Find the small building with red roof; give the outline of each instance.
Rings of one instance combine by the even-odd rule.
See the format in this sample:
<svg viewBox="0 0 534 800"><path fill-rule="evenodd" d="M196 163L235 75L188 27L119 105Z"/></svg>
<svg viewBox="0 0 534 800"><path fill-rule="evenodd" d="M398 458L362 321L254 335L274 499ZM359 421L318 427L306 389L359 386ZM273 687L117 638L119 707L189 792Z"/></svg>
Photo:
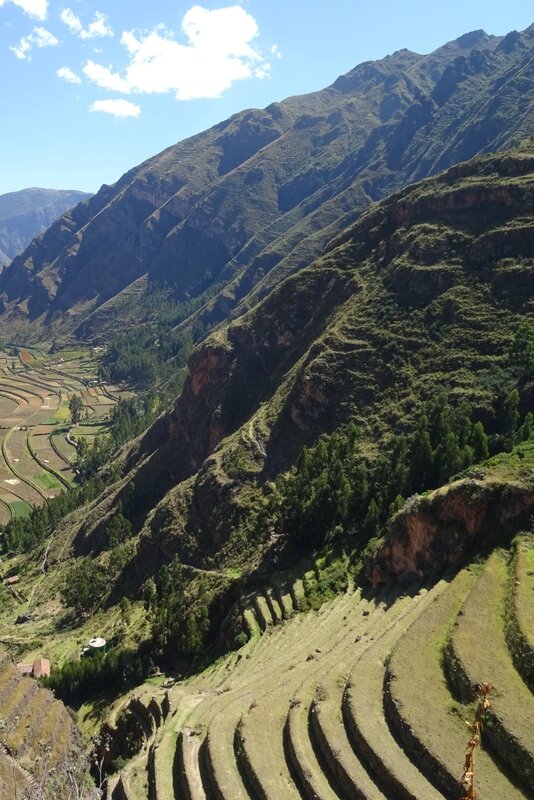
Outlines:
<svg viewBox="0 0 534 800"><path fill-rule="evenodd" d="M50 660L40 657L34 662L33 667L33 677L37 678L50 677Z"/></svg>
<svg viewBox="0 0 534 800"><path fill-rule="evenodd" d="M36 678L36 679L50 676L50 660L40 657L35 660L33 664L18 663L17 668L22 675Z"/></svg>

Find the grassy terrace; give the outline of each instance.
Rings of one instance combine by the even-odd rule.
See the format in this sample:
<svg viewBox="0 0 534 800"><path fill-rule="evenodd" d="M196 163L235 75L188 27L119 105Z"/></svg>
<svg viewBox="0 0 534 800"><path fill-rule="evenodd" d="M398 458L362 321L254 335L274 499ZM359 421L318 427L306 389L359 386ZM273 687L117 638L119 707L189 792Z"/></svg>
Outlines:
<svg viewBox="0 0 534 800"><path fill-rule="evenodd" d="M44 748L48 750L51 766L55 767L68 755L68 751L72 744L72 731L69 717L63 706L55 701L51 692L39 688L35 681L21 676L14 665L0 653L0 685L6 688L0 694L0 717L3 721L2 734L2 744L0 748L0 778L5 765L3 745L16 758L21 770L16 769L13 762L8 762L11 769L14 782L19 786L30 776L23 770L34 771L36 757L41 756ZM9 799L24 795L2 795Z"/></svg>
<svg viewBox="0 0 534 800"><path fill-rule="evenodd" d="M9 445L9 435L11 431L0 430L0 484L2 497L6 496L6 501L13 510L12 501L10 501L9 496L16 497L18 501L22 501L30 506L41 504L44 499L40 489L34 486L31 481L26 480L19 467L20 459L16 461L14 460L17 456L12 455Z"/></svg>
<svg viewBox="0 0 534 800"><path fill-rule="evenodd" d="M201 781L195 776L198 764L198 748L201 743L200 737L194 738L195 732L190 735L190 730L184 728L186 721L195 707L201 700L200 696L194 697L181 693L179 689L175 689L173 694L176 711L168 721L167 725L161 730L154 757L154 780L157 798L175 797L174 789L180 770L194 771L190 781L192 785L201 785ZM178 763L180 750L184 750L184 757L182 765ZM186 738L194 740L186 742Z"/></svg>
<svg viewBox="0 0 534 800"><path fill-rule="evenodd" d="M252 706L242 720L241 731L245 757L267 797L288 796L301 796L292 758L287 758L289 714L292 708L306 705L305 696L309 704L311 696L307 689L313 689L325 673L335 669L352 652L354 632L347 630L347 620L353 609L361 607L362 602L359 593L348 593L334 609L326 609L317 622L317 641L315 649L308 644L299 661L288 673L282 682L275 681ZM296 743L295 754L301 751L305 743L299 739ZM270 733L274 729L282 733L274 741ZM358 624L359 620L355 618L353 623ZM260 724L262 718L265 724ZM309 741L307 735L304 741Z"/></svg>
<svg viewBox="0 0 534 800"><path fill-rule="evenodd" d="M146 734L145 746L123 771L123 782L133 798L212 800L350 800L457 800L468 731L465 722L474 715L470 696L460 703L451 693L451 666L445 674L444 649L451 639L457 680L490 680L494 685L492 700L496 723L490 724L484 738L486 747L477 754L477 789L480 800L517 800L534 796L517 767L515 747L495 747L495 733L502 729L527 752L533 743L531 731L532 696L514 668L504 637L505 596L510 592L509 567L520 577L521 591L529 593L531 537L522 537L513 562L498 551L487 562L446 576L430 587L415 583L368 593L351 589L313 610L297 613L295 592L305 606L313 595L312 571L302 580L283 578L249 597L242 612L244 629L249 632L249 642L190 679L160 687L148 683L134 692L148 708L153 695L161 705L166 691L171 711ZM523 595L516 594L516 605L525 615Z"/></svg>
<svg viewBox="0 0 534 800"><path fill-rule="evenodd" d="M158 797L167 797L159 787L173 786L174 796L199 798L298 797L302 796L299 781L293 778L295 772L284 747L284 730L289 725L288 716L300 691L312 701L315 686L324 674L336 669L341 662L352 664L355 635L363 636L381 626L383 616L391 624L398 611L388 618L385 603L369 603L357 594L350 592L314 611L295 616L289 621L270 626L264 636L249 641L240 651L222 659L204 673L170 690L171 715L156 737L154 772ZM126 781L129 786L139 785L139 760L135 759L136 780L127 772ZM318 786L329 787L329 779L319 770L316 780ZM306 724L302 728L303 746L312 749ZM173 746L178 748L173 762L168 758ZM331 788L324 800L339 796ZM257 780L257 791L251 791L250 780ZM147 769L149 764L148 753L144 750ZM369 616L363 613L371 608Z"/></svg>
<svg viewBox="0 0 534 800"><path fill-rule="evenodd" d="M515 668L505 639L504 628L505 603L508 586L508 573L507 554L497 551L488 560L473 590L467 599L456 621L447 653L449 676L460 697L469 698L469 685L489 681L494 688L492 694L492 707L486 727L485 739L488 747L500 757L528 792L527 796L534 796L534 739L532 733L532 721L534 717L534 696L525 685Z"/></svg>
<svg viewBox="0 0 534 800"><path fill-rule="evenodd" d="M76 459L76 450L66 439L65 435L68 429L63 427L58 427L49 435L50 443L52 448L63 460L68 465L72 465Z"/></svg>
<svg viewBox="0 0 534 800"><path fill-rule="evenodd" d="M243 713L249 710L256 697L255 681L252 674L248 674L247 665L260 651L266 655L265 647L269 649L273 661L260 666L256 673L261 686L266 685L279 670L281 665L290 654L286 650L287 641L282 627L272 628L254 647L253 643L245 646L244 658L236 662L235 655L231 661L223 660L215 671L208 676L209 691L213 692L212 702L206 697L191 719L203 729L207 729L206 752L206 760L211 782L224 797L248 797L236 757L236 731ZM299 627L299 638L305 639L307 629L306 620L302 620L303 625ZM234 689L232 678L237 681Z"/></svg>
<svg viewBox="0 0 534 800"><path fill-rule="evenodd" d="M72 483L72 465L66 461L64 457L58 453L54 447L50 437L54 431L54 426L43 425L34 429L31 434L27 434L26 439L26 445L29 452L35 461L54 477L59 484L68 488Z"/></svg>
<svg viewBox="0 0 534 800"><path fill-rule="evenodd" d="M295 782L305 797L312 798L316 797L322 800L336 800L338 796L328 778L322 771L308 733L309 721L309 704L304 700L297 699L292 702L289 709L284 730L284 739L288 760L288 764Z"/></svg>
<svg viewBox="0 0 534 800"><path fill-rule="evenodd" d="M220 660L206 672L179 688L178 713L184 705L184 691L195 703L195 708L187 718L186 731L187 736L179 738L179 747L186 750L177 761L183 761L187 756L189 769L182 773L182 780L193 793L200 774L205 777L207 768L211 777L211 781L225 797L249 797L237 766L234 747L236 730L242 713L248 709L253 700L256 681L261 685L268 681L276 681L276 675L283 672L282 664L292 657L285 625L270 626L268 633L260 638L251 639L240 651ZM302 643L313 637L314 616L306 615L294 619L291 623L294 633ZM191 764L191 746L200 749L200 744L208 733L202 756L202 769ZM156 773L158 783L169 784L169 764L164 765L160 762L160 768ZM169 747L169 743L176 738L176 731L163 732L162 745ZM251 673L248 666L260 657L258 668ZM191 743L191 730L200 738ZM194 689L197 685L202 687L198 692Z"/></svg>
<svg viewBox="0 0 534 800"><path fill-rule="evenodd" d="M10 756L7 750L0 746L0 783L6 793L6 797L14 798L21 797L30 790L33 785L33 781Z"/></svg>
<svg viewBox="0 0 534 800"><path fill-rule="evenodd" d="M525 535L518 538L513 560L511 565L509 607L508 612L507 639L516 668L527 685L534 693L534 535Z"/></svg>
<svg viewBox="0 0 534 800"><path fill-rule="evenodd" d="M408 800L424 797L428 800L440 800L443 796L431 786L411 762L392 736L384 717L382 703L382 693L386 660L392 648L405 633L416 617L423 614L431 599L440 593L442 587L439 583L429 592L423 591L399 600L399 605L406 603L406 611L402 610L395 623L380 631L356 663L349 678L342 702L345 722L350 738L362 761L368 766L377 785L391 795Z"/></svg>
<svg viewBox="0 0 534 800"><path fill-rule="evenodd" d="M382 600L367 600L350 591L315 611L296 615L287 621L269 625L264 635L250 640L240 651L220 660L204 673L170 690L171 714L156 738L155 773L156 787L173 785L176 797L209 797L238 798L261 797L284 798L305 796L284 742L292 709L311 705L316 685L327 673L338 686L340 666L346 673L355 660L355 637L375 637L383 627L395 626L407 605L416 610L417 604L408 597L389 606ZM313 764L318 765L305 721L299 735L293 730L296 752L311 752ZM316 785L323 788L324 800L338 796L332 787L325 794L330 778L317 766ZM343 683L341 681L336 715L340 718ZM174 746L178 747L173 763L167 757ZM134 786L128 773L127 783ZM136 758L136 773L140 763ZM176 719L171 708L176 708Z"/></svg>
<svg viewBox="0 0 534 800"><path fill-rule="evenodd" d="M379 679L383 658L376 651L376 646L383 646L385 653L393 637L401 634L417 607L417 599L406 596L397 597L386 593L361 611L362 627L353 641L347 658L337 660L321 679L316 688L310 717L312 737L320 754L325 769L342 795L369 798L386 796L381 785L369 771L368 759L355 750L343 712L348 678L359 682L361 669L365 669L366 657L371 658L371 670ZM374 695L369 698L373 715L380 717L380 699L376 700Z"/></svg>
<svg viewBox="0 0 534 800"><path fill-rule="evenodd" d="M335 607L325 607L320 614L309 614L275 630L262 640L251 654L250 659L260 658L260 666L265 658L265 667L258 670L260 679L257 684L247 676L245 693L241 691L243 714L238 717L235 713L232 720L233 731L228 729L225 738L229 752L230 745L235 746L234 736L241 719L240 736L241 764L244 770L255 777L268 797L277 791L296 792L283 759L283 728L291 697L299 680L300 667L306 665L309 670L316 666L307 658L314 651L313 644L315 639L315 649L324 646L326 631L331 629L333 617L340 615L349 598L343 598ZM222 737L217 735L217 719L215 721L209 750L220 748ZM277 763L276 774L270 774L273 763ZM264 718L260 730L256 727L259 718ZM272 664L267 658L270 649L272 656ZM263 748L264 759L257 757ZM269 741L265 749L265 734ZM279 735L274 738L272 732L277 731ZM246 662L241 669L246 671ZM289 634L291 629L293 633L291 640ZM262 711L268 715L262 717Z"/></svg>
<svg viewBox="0 0 534 800"><path fill-rule="evenodd" d="M472 708L457 704L451 695L442 668L442 651L457 614L477 577L472 571L464 570L455 577L408 630L394 649L389 663L386 698L386 716L393 731L415 763L432 783L447 796L454 796L460 792L458 758L467 741L465 720L472 718ZM517 800L525 795L512 784L483 749L477 755L477 787L481 800L499 797Z"/></svg>

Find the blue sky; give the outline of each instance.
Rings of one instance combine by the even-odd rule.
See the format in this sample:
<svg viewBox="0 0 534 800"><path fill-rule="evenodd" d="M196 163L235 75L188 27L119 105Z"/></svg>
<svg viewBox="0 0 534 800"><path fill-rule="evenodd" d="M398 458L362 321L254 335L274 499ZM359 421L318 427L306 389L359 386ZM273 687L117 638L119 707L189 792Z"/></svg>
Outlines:
<svg viewBox="0 0 534 800"><path fill-rule="evenodd" d="M0 129L0 194L32 186L96 191L102 183L113 183L128 169L175 142L204 129L246 107L262 107L288 96L320 89L362 61L380 58L402 47L425 53L466 32L480 28L497 35L526 28L534 22L533 0L508 0L504 3L473 0L450 0L436 5L425 0L265 0L183 2L179 0L0 0L0 88L3 117Z"/></svg>

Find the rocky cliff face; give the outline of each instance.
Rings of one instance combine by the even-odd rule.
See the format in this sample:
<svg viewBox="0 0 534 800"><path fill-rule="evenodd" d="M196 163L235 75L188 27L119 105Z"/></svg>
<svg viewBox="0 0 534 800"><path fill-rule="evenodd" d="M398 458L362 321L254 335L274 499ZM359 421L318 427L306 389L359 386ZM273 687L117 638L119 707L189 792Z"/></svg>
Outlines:
<svg viewBox="0 0 534 800"><path fill-rule="evenodd" d="M199 135L177 144L129 172L113 187L104 186L92 201L60 219L4 272L0 285L5 310L0 325L37 320L62 332L74 331L80 337L95 338L121 314L117 299L141 276L172 285L178 298L186 300L223 287L199 314L209 324L241 315L284 278L312 262L332 236L360 215L369 204L403 185L481 152L501 149L531 132L529 111L534 93L534 73L530 57L533 29L501 39L477 31L424 56L403 50L378 62L362 64L321 92L273 104L266 109L245 111Z"/></svg>
<svg viewBox="0 0 534 800"><path fill-rule="evenodd" d="M474 477L467 478L426 496L413 498L392 521L386 537L366 566L367 577L374 586L399 578L407 578L438 573L449 566L459 565L467 558L477 553L488 551L497 544L508 544L511 537L527 524L534 507L534 483L530 480L518 485L511 482L478 480Z"/></svg>
<svg viewBox="0 0 534 800"><path fill-rule="evenodd" d="M325 269L312 274L297 290L295 277L279 288L285 312L282 316L271 306L256 324L246 316L240 324L234 323L222 334L216 334L192 355L189 366L189 376L182 392L172 409L155 423L132 449L126 460L125 469L130 471L135 487L136 506L148 514L160 501L165 505L167 493L197 474L195 485L205 496L199 503L203 514L209 514L213 491L217 491L218 477L212 480L211 469L219 474L217 463L208 459L227 439L245 426L252 441L252 459L262 466L266 458L277 462L276 447L268 452L261 443L263 434L255 435L252 419L260 406L271 402L286 374L303 355L310 342L325 325L333 310L351 295L353 289L350 277ZM307 390L311 403L312 387L307 385ZM221 536L213 530L214 538L220 542ZM209 461L209 476L203 470Z"/></svg>
<svg viewBox="0 0 534 800"><path fill-rule="evenodd" d="M0 264L7 264L27 247L32 239L47 229L53 222L67 211L79 203L91 197L89 193L65 190L51 190L34 188L0 195Z"/></svg>

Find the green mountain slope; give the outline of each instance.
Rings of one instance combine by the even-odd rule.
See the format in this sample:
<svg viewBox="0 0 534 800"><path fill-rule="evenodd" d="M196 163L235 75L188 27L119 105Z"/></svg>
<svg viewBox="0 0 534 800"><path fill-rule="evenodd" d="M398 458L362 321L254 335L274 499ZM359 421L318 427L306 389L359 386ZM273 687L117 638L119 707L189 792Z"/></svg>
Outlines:
<svg viewBox="0 0 534 800"><path fill-rule="evenodd" d="M67 211L77 204L89 198L90 194L78 191L31 188L23 190L0 195L0 263L7 264L27 247L33 238L44 231L57 219Z"/></svg>
<svg viewBox="0 0 534 800"><path fill-rule="evenodd" d="M175 145L126 174L114 187L104 186L94 198L63 217L11 265L0 281L6 327L18 322L28 334L27 321L31 319L33 335L41 335L53 321L52 334L69 332L84 338L107 336L124 320L125 306L133 302L138 318L143 318L142 298L147 284L168 283L179 300L215 295L200 316L209 325L242 312L284 278L312 262L332 236L359 216L371 203L410 182L481 152L504 149L531 132L529 111L534 85L530 53L534 29L500 38L474 31L424 57L404 50L377 62L362 64L323 91L271 105L266 110L247 110L203 133Z"/></svg>
<svg viewBox="0 0 534 800"><path fill-rule="evenodd" d="M136 498L132 514L141 533L138 558L145 567L155 560L160 546L167 557L174 548L199 566L213 559L225 563L238 546L256 490L294 462L303 445L355 418L369 442L379 443L392 432L411 431L425 401L440 387L445 387L455 403L467 398L487 425L493 425L496 397L511 383L506 371L512 338L519 322L532 317L532 303L533 154L527 152L486 158L461 165L389 198L369 211L310 268L285 281L251 312L207 338L191 357L187 382L173 409L155 423L126 457L125 469ZM98 540L102 525L87 525L77 541L83 550Z"/></svg>

